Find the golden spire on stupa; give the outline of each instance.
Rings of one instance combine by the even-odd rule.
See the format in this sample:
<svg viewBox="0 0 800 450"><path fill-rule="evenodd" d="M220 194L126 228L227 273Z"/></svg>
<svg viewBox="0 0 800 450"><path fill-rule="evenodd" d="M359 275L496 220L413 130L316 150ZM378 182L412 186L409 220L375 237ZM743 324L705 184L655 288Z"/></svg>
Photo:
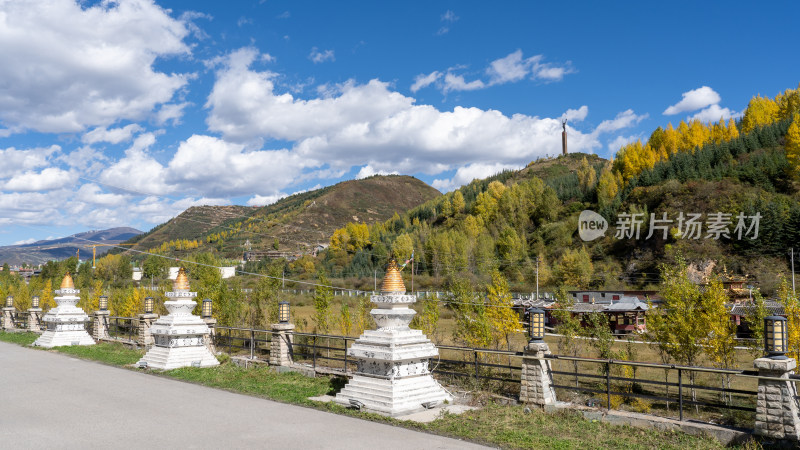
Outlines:
<svg viewBox="0 0 800 450"><path fill-rule="evenodd" d="M405 294L406 289L396 261L393 258L390 262L381 286L381 290L383 294L392 293L396 293Z"/></svg>
<svg viewBox="0 0 800 450"><path fill-rule="evenodd" d="M189 290L190 288L188 277L186 274L184 267L180 267L178 274L174 282L173 287L173 291L185 290Z"/></svg>
<svg viewBox="0 0 800 450"><path fill-rule="evenodd" d="M67 272L64 277L60 286L60 289L74 289L74 283L70 273L68 272Z"/></svg>

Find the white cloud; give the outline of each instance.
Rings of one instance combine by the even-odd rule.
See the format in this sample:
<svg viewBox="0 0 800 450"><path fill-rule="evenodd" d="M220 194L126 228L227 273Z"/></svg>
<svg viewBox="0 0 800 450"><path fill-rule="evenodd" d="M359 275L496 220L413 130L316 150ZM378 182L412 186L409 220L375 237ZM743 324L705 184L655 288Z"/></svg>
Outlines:
<svg viewBox="0 0 800 450"><path fill-rule="evenodd" d="M64 188L76 181L77 174L53 167L49 167L39 172L29 171L14 176L3 185L3 189L8 191L25 192L34 192L45 191Z"/></svg>
<svg viewBox="0 0 800 450"><path fill-rule="evenodd" d="M101 173L99 179L104 184L146 195L150 194L163 195L170 194L175 188L166 184L165 180L167 173L163 165L151 157L147 150L155 141L155 136L151 133L146 133L139 136L125 153L125 157L112 164Z"/></svg>
<svg viewBox="0 0 800 450"><path fill-rule="evenodd" d="M266 206L272 204L276 202L282 198L286 197L287 195L283 193L279 193L275 194L266 196L256 195L249 199L246 204L249 206Z"/></svg>
<svg viewBox="0 0 800 450"><path fill-rule="evenodd" d="M22 240L14 242L13 245L21 245L30 244L38 241L39 240L34 238L30 238L28 239Z"/></svg>
<svg viewBox="0 0 800 450"><path fill-rule="evenodd" d="M375 170L371 165L365 165L360 169L355 178L358 179L362 179L370 177L376 175L396 175L400 173L396 171Z"/></svg>
<svg viewBox="0 0 800 450"><path fill-rule="evenodd" d="M621 147L625 145L642 139L642 135L632 135L630 136L618 136L612 140L608 144L608 149L614 152L618 151Z"/></svg>
<svg viewBox="0 0 800 450"><path fill-rule="evenodd" d="M455 13L451 10L447 10L441 17L440 21L444 23L444 25L440 27L436 34L441 35L448 33L450 30L450 26L455 22L459 20L459 17L455 15Z"/></svg>
<svg viewBox="0 0 800 450"><path fill-rule="evenodd" d="M518 49L504 57L492 61L483 72L487 80L477 79L469 82L465 81L465 75L456 72L465 66L459 66L448 68L443 79L441 72L435 71L427 75L423 74L417 76L411 88L412 92L435 83L444 94L453 91L464 91L482 89L492 86L517 82L527 79L534 81L549 82L560 81L567 74L575 72L570 63L562 64L547 63L543 62L545 56L538 54L524 59L522 51Z"/></svg>
<svg viewBox="0 0 800 450"><path fill-rule="evenodd" d="M55 0L48 2L2 2L3 25L0 29L0 77L5 87L0 87L0 122L13 131L29 129L45 132L79 132L91 126L107 126L121 120L139 120L149 116L156 106L170 101L174 93L186 84L186 77L180 74L167 74L153 69L157 58L190 53L189 47L182 41L189 33L184 23L170 17L169 12L147 0L124 0L117 2L104 2L88 8L71 0Z"/></svg>
<svg viewBox="0 0 800 450"><path fill-rule="evenodd" d="M210 130L224 134L227 140L244 141L267 137L271 138L293 140L322 135L354 125L367 123L410 107L414 100L388 90L387 84L374 79L365 85L358 85L349 81L337 89L341 94L335 97L306 100L296 99L289 93L275 93L273 79L276 75L271 72L256 72L248 69L259 53L255 49L247 48L233 52L227 59L226 63L217 73L217 79L205 106L212 109L207 121Z"/></svg>
<svg viewBox="0 0 800 450"><path fill-rule="evenodd" d="M595 133L604 133L611 132L630 127L640 122L649 116L648 114L638 115L631 109L628 110L618 113L614 119L602 121L595 129Z"/></svg>
<svg viewBox="0 0 800 450"><path fill-rule="evenodd" d="M130 124L123 127L108 129L105 127L98 127L86 133L82 136L82 142L89 144L92 144L100 142L108 142L112 144L118 144L130 140L133 135L134 134L143 130L141 126L137 124Z"/></svg>
<svg viewBox="0 0 800 450"><path fill-rule="evenodd" d="M6 224L51 225L63 219L62 211L59 209L63 204L64 199L69 197L70 192L65 190L53 190L46 192L16 192L6 193L0 192L0 224Z"/></svg>
<svg viewBox="0 0 800 450"><path fill-rule="evenodd" d="M123 206L129 201L130 196L126 195L107 193L102 192L102 190L98 185L91 183L81 185L76 194L75 199L79 201L104 206Z"/></svg>
<svg viewBox="0 0 800 450"><path fill-rule="evenodd" d="M584 120L588 114L588 106L584 105L577 110L573 109L568 109L561 117L562 120L565 119L572 122L579 122Z"/></svg>
<svg viewBox="0 0 800 450"><path fill-rule="evenodd" d="M429 74L421 74L416 77L414 82L411 86L410 89L413 94L422 89L429 86L438 80L442 77L442 73L438 71L435 71Z"/></svg>
<svg viewBox="0 0 800 450"><path fill-rule="evenodd" d="M722 108L717 104L713 104L690 117L689 120L698 120L704 123L711 122L717 123L721 118L725 120L732 118L737 118L741 117L743 113L730 110L729 108Z"/></svg>
<svg viewBox="0 0 800 450"><path fill-rule="evenodd" d="M166 180L169 184L185 191L193 191L206 195L223 197L250 194L254 192L272 194L282 187L291 184L307 163L296 154L287 150L253 151L245 151L245 145L230 143L215 137L198 135L194 135L187 140L181 143L175 155L168 165Z"/></svg>
<svg viewBox="0 0 800 450"><path fill-rule="evenodd" d="M684 112L697 110L721 102L721 96L708 86L702 86L702 87L686 92L682 93L682 100L674 105L670 106L664 111L663 115L674 115Z"/></svg>
<svg viewBox="0 0 800 450"><path fill-rule="evenodd" d="M490 85L500 84L519 81L525 78L531 71L531 69L544 57L540 54L523 60L521 50L517 50L505 57L492 61L486 71L490 78Z"/></svg>
<svg viewBox="0 0 800 450"><path fill-rule="evenodd" d="M452 91L468 91L482 89L486 86L482 80L474 80L467 83L462 75L456 75L449 71L444 77L444 83L443 92L446 93Z"/></svg>
<svg viewBox="0 0 800 450"><path fill-rule="evenodd" d="M451 179L435 179L431 185L441 192L448 192L468 183L475 179L481 179L502 172L503 170L520 169L520 165L513 165L498 163L491 164L479 163L475 163L459 168Z"/></svg>
<svg viewBox="0 0 800 450"><path fill-rule="evenodd" d="M0 179L12 176L21 172L47 166L49 157L61 151L61 147L57 145L53 145L49 147L19 150L13 147L5 149L0 149Z"/></svg>
<svg viewBox="0 0 800 450"><path fill-rule="evenodd" d="M313 47L308 57L314 64L316 64L328 61L335 61L335 56L333 50L327 50L319 51L317 47Z"/></svg>
<svg viewBox="0 0 800 450"><path fill-rule="evenodd" d="M473 169L500 166L519 167L539 157L559 154L562 117L578 122L588 116L588 106L567 110L561 118L543 118L518 114L507 116L498 111L459 107L445 112L430 105L416 104L416 100L393 91L388 83L373 79L364 85L349 81L341 85L324 87L319 98L300 99L278 91L272 80L278 75L270 72L257 72L249 67L259 54L255 49L243 49L231 54L217 72L217 79L206 104L210 111L208 122L211 131L220 132L227 143L240 142L241 149L258 147L273 139L292 141L292 146L284 150L261 150L254 153L283 158L286 169L302 179L320 175L315 171L343 171L359 166L361 175L384 172L436 174L472 165ZM633 126L645 117L628 110L605 122L587 134L569 126L571 150L589 152L603 146L598 139L602 134ZM260 196L275 195L290 185L277 182L270 192L256 192ZM224 146L220 154L231 153L229 145Z"/></svg>
<svg viewBox="0 0 800 450"><path fill-rule="evenodd" d="M179 103L163 104L156 115L155 121L157 125L161 126L171 122L173 126L181 123L180 120L183 115L183 110L191 104L187 102L183 102Z"/></svg>

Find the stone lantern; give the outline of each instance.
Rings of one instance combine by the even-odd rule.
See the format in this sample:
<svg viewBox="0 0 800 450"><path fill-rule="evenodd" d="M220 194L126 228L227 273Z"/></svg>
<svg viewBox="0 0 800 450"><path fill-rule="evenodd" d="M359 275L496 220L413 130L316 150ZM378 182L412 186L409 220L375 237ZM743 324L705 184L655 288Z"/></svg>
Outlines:
<svg viewBox="0 0 800 450"><path fill-rule="evenodd" d="M429 369L429 360L438 355L438 350L420 330L409 329L409 325L416 312L408 306L416 301L416 296L407 294L397 263L391 260L381 287L381 294L371 296L371 302L377 306L370 312L378 326L377 330L366 331L348 350L348 355L357 360L357 369L352 379L335 397L336 403L390 416L400 416L431 407L453 399L432 376Z"/></svg>

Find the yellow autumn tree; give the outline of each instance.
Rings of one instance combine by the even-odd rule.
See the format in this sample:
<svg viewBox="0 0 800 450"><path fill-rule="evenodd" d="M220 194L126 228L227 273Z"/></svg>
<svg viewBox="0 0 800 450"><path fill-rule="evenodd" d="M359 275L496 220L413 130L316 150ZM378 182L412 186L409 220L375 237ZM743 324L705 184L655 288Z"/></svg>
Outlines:
<svg viewBox="0 0 800 450"><path fill-rule="evenodd" d="M497 269L492 272L492 280L491 284L487 286L487 317L491 326L492 339L498 349L501 341L505 341L506 345L510 350L510 336L514 333L521 332L520 321L518 315L512 308L513 304L507 281Z"/></svg>
<svg viewBox="0 0 800 450"><path fill-rule="evenodd" d="M351 252L354 252L364 248L370 244L369 226L364 223L351 223L346 224L345 230L349 236L349 241L346 249Z"/></svg>
<svg viewBox="0 0 800 450"><path fill-rule="evenodd" d="M752 97L742 119L742 132L747 133L753 131L756 127L770 124L777 120L779 109L779 105L773 99L759 96Z"/></svg>
<svg viewBox="0 0 800 450"><path fill-rule="evenodd" d="M610 169L610 167L605 167L601 173L597 186L598 205L602 208L609 206L618 193L620 188L615 175Z"/></svg>
<svg viewBox="0 0 800 450"><path fill-rule="evenodd" d="M792 288L790 282L781 274L777 296L779 301L784 307L785 315L787 319L788 343L788 350L787 355L791 358L797 359L800 358L800 303Z"/></svg>
<svg viewBox="0 0 800 450"><path fill-rule="evenodd" d="M344 228L334 230L332 237L331 237L330 241L330 248L334 250L346 250L350 240L350 236Z"/></svg>
<svg viewBox="0 0 800 450"><path fill-rule="evenodd" d="M669 156L677 152L678 149L679 135L678 131L674 129L670 122L664 132L663 139L663 144Z"/></svg>
<svg viewBox="0 0 800 450"><path fill-rule="evenodd" d="M800 84L797 89L787 89L776 97L776 102L778 105L777 120L786 120L793 117L800 111Z"/></svg>
<svg viewBox="0 0 800 450"><path fill-rule="evenodd" d="M44 284L40 298L40 308L45 312L52 308L57 307L54 299L54 291L52 285L52 281L49 279L47 279Z"/></svg>
<svg viewBox="0 0 800 450"><path fill-rule="evenodd" d="M588 287L593 273L593 266L590 256L584 247L578 250L566 249L561 259L559 266L559 270L564 284L571 287L584 288Z"/></svg>
<svg viewBox="0 0 800 450"><path fill-rule="evenodd" d="M727 140L731 140L735 139L739 137L739 132L737 127L733 118L730 118L728 122L727 131Z"/></svg>
<svg viewBox="0 0 800 450"><path fill-rule="evenodd" d="M794 170L795 174L800 174L800 114L795 114L792 122L787 131L785 138L785 147L787 159Z"/></svg>
<svg viewBox="0 0 800 450"><path fill-rule="evenodd" d="M465 207L465 201L463 195L460 191L455 191L452 198L452 206L454 214L459 214L463 212Z"/></svg>
<svg viewBox="0 0 800 450"><path fill-rule="evenodd" d="M581 161L580 165L577 171L577 175L579 180L579 184L584 194L588 192L593 189L597 181L596 171L588 162L587 158L583 157Z"/></svg>

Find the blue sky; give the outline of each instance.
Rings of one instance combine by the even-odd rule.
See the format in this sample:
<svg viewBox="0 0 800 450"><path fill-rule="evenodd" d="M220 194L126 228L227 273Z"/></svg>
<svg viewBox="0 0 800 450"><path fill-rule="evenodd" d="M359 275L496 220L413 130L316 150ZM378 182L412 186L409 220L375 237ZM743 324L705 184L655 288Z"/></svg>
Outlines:
<svg viewBox="0 0 800 450"><path fill-rule="evenodd" d="M193 2L130 0L107 2L56 0L45 2L0 2L0 195L0 246L115 226L133 226L145 231L195 204L267 204L285 195L375 173L412 174L444 192L506 168L522 167L531 160L560 152L561 118L569 118L570 149L611 157L623 142L647 137L654 127L694 117L709 120L740 115L754 94L770 95L798 86L800 72L794 44L800 36L793 21L800 9L793 1L768 4L692 2L649 3L643 2L293 2L283 1Z"/></svg>

